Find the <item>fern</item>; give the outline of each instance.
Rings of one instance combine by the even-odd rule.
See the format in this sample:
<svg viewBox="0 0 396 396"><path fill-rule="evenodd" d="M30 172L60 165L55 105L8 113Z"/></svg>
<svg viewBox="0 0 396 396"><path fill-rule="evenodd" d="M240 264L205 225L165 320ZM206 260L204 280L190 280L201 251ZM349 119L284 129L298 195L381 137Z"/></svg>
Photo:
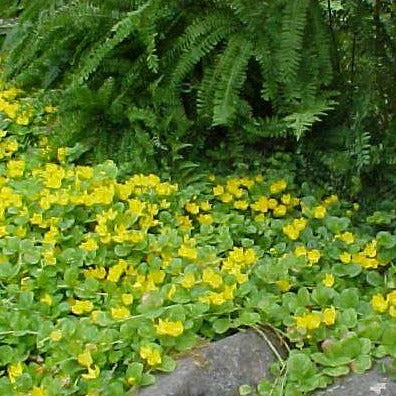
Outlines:
<svg viewBox="0 0 396 396"><path fill-rule="evenodd" d="M75 77L78 83L81 84L86 81L87 81L91 74L94 73L106 55L116 47L120 43L132 34L133 30L137 28L141 15L150 4L149 0L137 10L130 12L111 29L112 36L107 38L104 43L100 45L92 51L88 53L88 56L82 60L82 64L81 71L77 73ZM151 48L151 55L155 49Z"/></svg>
<svg viewBox="0 0 396 396"><path fill-rule="evenodd" d="M321 102L317 101L316 102L307 107L299 108L299 111L290 114L283 118L288 128L290 128L298 140L302 137L305 132L310 129L313 124L321 120L322 117L327 115L328 111L333 109L334 102L329 102L325 101Z"/></svg>
<svg viewBox="0 0 396 396"><path fill-rule="evenodd" d="M246 71L248 62L252 54L252 46L243 37L235 36L229 43L222 57L219 65L221 78L217 85L215 92L213 115L213 125L228 125L235 114L238 101L238 94L246 78Z"/></svg>
<svg viewBox="0 0 396 396"><path fill-rule="evenodd" d="M151 167L161 155L171 155L169 148L182 142L194 143L194 154L210 144L219 130L223 131L219 139L232 134L250 142L275 138L300 137L309 132L331 107L333 92L330 86L332 77L329 33L326 27L326 18L316 0L278 0L265 3L252 0L170 0L165 3L159 0L39 0L33 2L25 0L19 25L8 35L4 48L8 55L6 76L21 85L62 90L60 123L55 131L71 144L85 140L91 142L92 152L102 156L109 151L118 161L131 162L134 155ZM151 157L145 162L144 153Z"/></svg>
<svg viewBox="0 0 396 396"><path fill-rule="evenodd" d="M282 25L282 31L280 39L280 43L279 52L277 57L280 76L282 81L289 83L295 80L301 60L301 52L303 44L303 37L306 24L308 0L289 0L286 5Z"/></svg>
<svg viewBox="0 0 396 396"><path fill-rule="evenodd" d="M172 86L177 87L196 64L212 50L222 39L226 38L230 30L228 24L223 20L218 18L216 24L214 19L212 24L204 25L207 32L202 31L200 34L196 34L195 28L192 34L187 32L187 37L178 45L185 46L189 43L189 47L185 47L177 63L172 76ZM202 35L204 38L200 39Z"/></svg>

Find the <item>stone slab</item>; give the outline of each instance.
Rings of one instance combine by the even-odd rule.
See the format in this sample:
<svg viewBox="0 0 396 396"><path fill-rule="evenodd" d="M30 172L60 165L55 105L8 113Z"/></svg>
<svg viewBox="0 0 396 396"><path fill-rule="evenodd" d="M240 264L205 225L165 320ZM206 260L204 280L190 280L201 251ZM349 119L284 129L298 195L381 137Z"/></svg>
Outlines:
<svg viewBox="0 0 396 396"><path fill-rule="evenodd" d="M243 384L255 385L264 377L271 379L268 371L270 364L276 360L273 348L285 358L285 352L275 335L270 332L260 333L250 330L232 335L221 340L198 347L189 352L187 356L177 360L177 367L174 372L167 374L158 374L156 383L151 386L130 392L128 396L239 396L238 387ZM383 373L382 366L390 361L385 359L381 363L377 363L372 370L360 375L354 374L336 380L335 384L322 391L314 392L315 396L396 396L396 382Z"/></svg>
<svg viewBox="0 0 396 396"><path fill-rule="evenodd" d="M316 396L396 396L396 381L391 380L387 375L382 372L381 367L382 363L374 365L374 368L365 373L360 375L354 374L348 376L337 380L335 384L323 391L316 393ZM387 364L385 360L383 364Z"/></svg>
<svg viewBox="0 0 396 396"><path fill-rule="evenodd" d="M176 370L171 373L157 376L157 382L153 385L128 395L145 396L238 396L238 387L243 384L256 385L264 376L268 375L268 367L276 358L264 337L253 330L248 331L237 333L222 340L208 344L200 348L193 350L189 356L179 360ZM274 336L269 333L265 333L268 340L282 353L282 349Z"/></svg>

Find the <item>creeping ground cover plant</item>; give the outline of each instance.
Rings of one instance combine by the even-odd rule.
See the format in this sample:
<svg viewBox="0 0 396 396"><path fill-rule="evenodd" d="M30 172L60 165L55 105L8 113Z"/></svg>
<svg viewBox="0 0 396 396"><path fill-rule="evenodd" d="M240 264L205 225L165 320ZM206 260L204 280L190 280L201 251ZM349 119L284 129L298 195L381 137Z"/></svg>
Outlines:
<svg viewBox="0 0 396 396"><path fill-rule="evenodd" d="M261 333L264 325L273 329L284 342L289 354L273 365L274 382L262 381L256 389L241 385L240 394L302 395L326 386L336 377L352 372L361 373L370 368L375 358L396 355L396 288L395 281L396 235L356 223L359 216L358 206L317 190L298 186L290 170L263 169L262 174L221 178L209 175L206 185L181 187L152 174L137 174L119 178L116 165L110 161L93 166L76 165L70 160L74 148L56 148L49 145L45 136L37 136L36 142L21 150L21 142L39 116L42 123L45 111L36 116L31 106L16 106L19 92L3 88L0 95L2 129L0 135L0 395L56 396L60 395L115 396L154 382L153 373L173 371L178 353L187 351L203 339L215 339L238 329L252 327ZM52 107L46 107L49 115L56 110Z"/></svg>

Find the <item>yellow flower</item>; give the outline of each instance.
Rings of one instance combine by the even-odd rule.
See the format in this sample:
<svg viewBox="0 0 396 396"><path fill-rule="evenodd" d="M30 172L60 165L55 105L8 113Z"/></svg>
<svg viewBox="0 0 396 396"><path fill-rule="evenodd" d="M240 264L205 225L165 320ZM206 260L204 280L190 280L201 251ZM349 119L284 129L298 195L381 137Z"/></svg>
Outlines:
<svg viewBox="0 0 396 396"><path fill-rule="evenodd" d="M84 276L87 278L103 280L106 276L106 269L103 267L94 267L96 268L92 268L85 270L83 270Z"/></svg>
<svg viewBox="0 0 396 396"><path fill-rule="evenodd" d="M237 284L232 284L234 285L226 285L224 286L224 290L222 293L222 294L226 300L232 300L234 297L234 292L237 286L235 285Z"/></svg>
<svg viewBox="0 0 396 396"><path fill-rule="evenodd" d="M216 196L221 196L224 192L224 187L221 185L216 185L218 186L213 187L213 194Z"/></svg>
<svg viewBox="0 0 396 396"><path fill-rule="evenodd" d="M249 205L247 201L243 200L238 200L234 202L234 208L237 209L241 210L245 210L247 209Z"/></svg>
<svg viewBox="0 0 396 396"><path fill-rule="evenodd" d="M181 286L185 288L190 289L193 287L194 287L196 279L195 280L195 275L192 273L188 273L186 274L185 274L180 284L181 284Z"/></svg>
<svg viewBox="0 0 396 396"><path fill-rule="evenodd" d="M220 200L224 203L228 203L231 202L233 198L231 194L227 192L225 193L220 196Z"/></svg>
<svg viewBox="0 0 396 396"><path fill-rule="evenodd" d="M389 314L392 318L396 318L396 307L394 306L390 306L389 310Z"/></svg>
<svg viewBox="0 0 396 396"><path fill-rule="evenodd" d="M165 278L166 273L162 270L157 270L150 272L147 277L147 279L152 281L155 284L162 284Z"/></svg>
<svg viewBox="0 0 396 396"><path fill-rule="evenodd" d="M42 255L45 261L45 264L50 265L54 265L56 264L56 260L55 253L53 248L49 248L42 252Z"/></svg>
<svg viewBox="0 0 396 396"><path fill-rule="evenodd" d="M320 259L321 255L320 251L316 249L311 249L313 250L308 251L307 256L308 260L311 265L314 264L316 264Z"/></svg>
<svg viewBox="0 0 396 396"><path fill-rule="evenodd" d="M134 215L137 216L141 216L146 206L146 204L138 199L133 198L135 199L130 199L128 200L129 212Z"/></svg>
<svg viewBox="0 0 396 396"><path fill-rule="evenodd" d="M111 267L108 271L107 280L114 283L118 282L120 278L123 274L125 271L127 267L127 263L123 260L119 260L119 262Z"/></svg>
<svg viewBox="0 0 396 396"><path fill-rule="evenodd" d="M272 210L276 209L276 208L278 205L278 201L276 199L272 198L268 200L268 208Z"/></svg>
<svg viewBox="0 0 396 396"><path fill-rule="evenodd" d="M376 256L377 252L376 249L377 243L376 239L365 245L364 251L363 249L362 253L366 256L372 258L373 258Z"/></svg>
<svg viewBox="0 0 396 396"><path fill-rule="evenodd" d="M75 174L77 179L87 179L87 180L92 178L94 173L93 170L93 168L88 166L76 166L75 170Z"/></svg>
<svg viewBox="0 0 396 396"><path fill-rule="evenodd" d="M187 216L177 216L177 220L180 228L188 230L193 228L192 223L189 217Z"/></svg>
<svg viewBox="0 0 396 396"><path fill-rule="evenodd" d="M161 364L162 360L161 355L158 349L148 346L141 346L140 349L139 353L142 359L145 359L150 366L153 366Z"/></svg>
<svg viewBox="0 0 396 396"><path fill-rule="evenodd" d="M7 174L10 178L19 177L23 176L23 175L25 168L25 161L21 160L9 160L7 164Z"/></svg>
<svg viewBox="0 0 396 396"><path fill-rule="evenodd" d="M208 214L200 214L197 219L200 224L211 225L213 223L213 219L212 215Z"/></svg>
<svg viewBox="0 0 396 396"><path fill-rule="evenodd" d="M280 205L276 207L273 212L274 216L279 217L284 217L287 212L287 207L284 205Z"/></svg>
<svg viewBox="0 0 396 396"><path fill-rule="evenodd" d="M8 375L9 378L11 383L15 383L17 378L21 376L23 372L23 367L21 362L17 362L19 363L9 365L7 369Z"/></svg>
<svg viewBox="0 0 396 396"><path fill-rule="evenodd" d="M293 225L289 224L290 225L287 225L282 228L283 232L288 238L292 240L296 240L299 238L300 232L300 231L296 229Z"/></svg>
<svg viewBox="0 0 396 396"><path fill-rule="evenodd" d="M71 309L72 312L77 315L81 315L85 313L90 313L93 309L93 304L91 301L85 300L76 300L74 304Z"/></svg>
<svg viewBox="0 0 396 396"><path fill-rule="evenodd" d="M5 148L6 152L10 154L15 152L18 150L19 146L18 142L15 139L11 138L6 141Z"/></svg>
<svg viewBox="0 0 396 396"><path fill-rule="evenodd" d="M362 253L364 252L358 252L360 253L356 253L352 254L352 256L351 261L357 264L358 264L364 268L377 268L379 264L379 261L375 258L371 258L367 257Z"/></svg>
<svg viewBox="0 0 396 396"><path fill-rule="evenodd" d="M302 256L306 256L307 254L307 250L305 246L304 245L300 245L296 247L294 251L294 254L298 257Z"/></svg>
<svg viewBox="0 0 396 396"><path fill-rule="evenodd" d="M198 255L197 249L195 247L191 247L185 244L182 244L178 251L178 254L179 256L187 258L191 260L197 259Z"/></svg>
<svg viewBox="0 0 396 396"><path fill-rule="evenodd" d="M225 297L224 292L219 293L212 292L209 296L209 301L214 305L221 305L225 303L226 302L226 298Z"/></svg>
<svg viewBox="0 0 396 396"><path fill-rule="evenodd" d="M38 387L34 386L32 390L30 391L29 396L47 396L47 392L46 391L42 386Z"/></svg>
<svg viewBox="0 0 396 396"><path fill-rule="evenodd" d="M119 307L117 308L111 308L111 316L115 319L117 319L122 320L127 318L130 316L130 312L128 308L124 307Z"/></svg>
<svg viewBox="0 0 396 396"><path fill-rule="evenodd" d="M208 211L211 210L211 204L207 201L202 201L200 205L200 209L204 211Z"/></svg>
<svg viewBox="0 0 396 396"><path fill-rule="evenodd" d="M290 205L292 201L291 196L290 194L283 194L281 198L281 202L285 205Z"/></svg>
<svg viewBox="0 0 396 396"><path fill-rule="evenodd" d="M122 301L124 305L131 305L133 301L133 295L129 293L123 293L121 296Z"/></svg>
<svg viewBox="0 0 396 396"><path fill-rule="evenodd" d="M344 252L339 255L340 262L341 261L343 263L347 264L351 262L352 258L351 254L347 252Z"/></svg>
<svg viewBox="0 0 396 396"><path fill-rule="evenodd" d="M337 235L336 238L337 238L348 244L351 244L355 242L355 236L350 232L344 232L344 233Z"/></svg>
<svg viewBox="0 0 396 396"><path fill-rule="evenodd" d="M252 248L249 248L245 250L244 255L244 260L246 265L251 265L256 263L257 259L256 251Z"/></svg>
<svg viewBox="0 0 396 396"><path fill-rule="evenodd" d="M287 182L283 179L281 179L273 183L271 183L270 187L270 191L272 194L276 194L286 189L287 185Z"/></svg>
<svg viewBox="0 0 396 396"><path fill-rule="evenodd" d="M330 196L325 199L324 199L323 203L326 205L330 205L336 202L338 202L338 200L339 200L337 195L334 194Z"/></svg>
<svg viewBox="0 0 396 396"><path fill-rule="evenodd" d="M322 316L323 316L322 320L325 324L329 326L334 324L335 322L336 315L336 311L334 307L332 306L329 308L327 308L323 311Z"/></svg>
<svg viewBox="0 0 396 396"><path fill-rule="evenodd" d="M330 274L326 273L324 279L322 281L323 285L330 288L334 285L335 279L333 274Z"/></svg>
<svg viewBox="0 0 396 396"><path fill-rule="evenodd" d="M98 249L98 245L96 241L94 239L90 238L86 241L80 244L80 248L89 252L94 251Z"/></svg>
<svg viewBox="0 0 396 396"><path fill-rule="evenodd" d="M55 342L60 341L62 338L62 334L61 330L55 330L50 333L50 339Z"/></svg>
<svg viewBox="0 0 396 396"><path fill-rule="evenodd" d="M177 337L183 333L184 329L183 323L179 320L180 321L171 321L159 319L159 323L155 326L157 335L168 335L173 337Z"/></svg>
<svg viewBox="0 0 396 396"><path fill-rule="evenodd" d="M242 284L248 281L248 274L245 274L238 271L237 270L234 274L238 283L238 284Z"/></svg>
<svg viewBox="0 0 396 396"><path fill-rule="evenodd" d="M293 207L298 206L300 203L300 199L296 197L292 197L291 199L290 206Z"/></svg>
<svg viewBox="0 0 396 396"><path fill-rule="evenodd" d="M298 219L294 219L292 223L295 229L301 232L302 231L306 228L307 224L307 220L304 218L296 218Z"/></svg>
<svg viewBox="0 0 396 396"><path fill-rule="evenodd" d="M314 208L314 217L317 219L323 219L326 215L327 211L325 206L324 206L321 205Z"/></svg>
<svg viewBox="0 0 396 396"><path fill-rule="evenodd" d="M94 368L88 367L88 373L86 374L82 374L81 377L87 380L95 379L99 376L100 372L100 370L99 366L95 365Z"/></svg>
<svg viewBox="0 0 396 396"><path fill-rule="evenodd" d="M262 196L257 201L250 205L250 206L253 210L258 211L264 213L268 212L268 198L263 196Z"/></svg>
<svg viewBox="0 0 396 396"><path fill-rule="evenodd" d="M89 367L93 364L93 360L91 354L89 350L85 350L85 351L77 356L77 360L79 364L85 367Z"/></svg>
<svg viewBox="0 0 396 396"><path fill-rule="evenodd" d="M396 306L396 290L393 291L387 294L386 300L390 306Z"/></svg>
<svg viewBox="0 0 396 396"><path fill-rule="evenodd" d="M1 238L7 235L8 234L7 231L6 226L0 226L0 238Z"/></svg>
<svg viewBox="0 0 396 396"><path fill-rule="evenodd" d="M47 293L45 294L41 297L40 302L49 306L52 306L53 304L53 300L52 296Z"/></svg>
<svg viewBox="0 0 396 396"><path fill-rule="evenodd" d="M278 280L276 283L277 286L281 292L286 292L290 290L291 286L291 284L289 280L285 279L280 279L282 280Z"/></svg>
<svg viewBox="0 0 396 396"><path fill-rule="evenodd" d="M203 282L208 284L213 288L218 288L222 285L223 281L223 280L220 274L216 273L212 268L205 268L203 271L202 280Z"/></svg>
<svg viewBox="0 0 396 396"><path fill-rule="evenodd" d="M320 326L321 320L321 315L317 313L310 313L302 316L295 316L294 319L298 328L306 329L311 330L316 329Z"/></svg>
<svg viewBox="0 0 396 396"><path fill-rule="evenodd" d="M55 189L59 189L61 187L62 181L66 175L66 173L64 169L60 166L56 164L47 163L45 166L45 170L42 175L44 180L44 185L49 188Z"/></svg>
<svg viewBox="0 0 396 396"><path fill-rule="evenodd" d="M191 214L198 214L200 209L199 205L193 202L190 202L185 205L185 210Z"/></svg>
<svg viewBox="0 0 396 396"><path fill-rule="evenodd" d="M372 296L371 302L372 308L376 311L383 313L384 312L388 309L388 303L383 296L384 295L378 294L376 294Z"/></svg>
<svg viewBox="0 0 396 396"><path fill-rule="evenodd" d="M30 110L26 110L19 112L19 113L15 119L16 124L19 125L25 126L29 124L31 120L32 115L32 111Z"/></svg>
<svg viewBox="0 0 396 396"><path fill-rule="evenodd" d="M229 179L226 184L226 189L229 193L233 195L237 198L239 198L242 196L243 192L243 190L239 188L240 186L240 182L238 179L232 178L234 179Z"/></svg>

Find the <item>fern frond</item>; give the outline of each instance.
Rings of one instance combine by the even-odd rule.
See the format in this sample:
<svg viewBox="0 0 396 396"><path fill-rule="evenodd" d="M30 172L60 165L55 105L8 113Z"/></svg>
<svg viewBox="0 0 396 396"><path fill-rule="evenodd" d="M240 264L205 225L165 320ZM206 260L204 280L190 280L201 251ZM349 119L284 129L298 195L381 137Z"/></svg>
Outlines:
<svg viewBox="0 0 396 396"><path fill-rule="evenodd" d="M320 121L323 116L327 115L328 111L333 109L335 103L331 101L323 101L321 102L317 101L307 106L301 107L296 111L284 117L284 121L287 123L287 127L292 130L298 141L304 133L311 128L314 123Z"/></svg>
<svg viewBox="0 0 396 396"><path fill-rule="evenodd" d="M224 13L219 10L214 10L209 13L206 10L203 16L197 17L195 16L190 25L185 30L181 36L176 39L167 55L172 59L184 52L188 51L193 45L213 31L224 25L229 23L227 18Z"/></svg>
<svg viewBox="0 0 396 396"><path fill-rule="evenodd" d="M219 67L221 78L216 87L214 95L213 121L213 125L225 125L229 123L235 114L238 97L239 92L246 78L246 73L248 62L252 54L252 50L253 46L242 36L234 36L229 42L219 63Z"/></svg>
<svg viewBox="0 0 396 396"><path fill-rule="evenodd" d="M259 32L262 30L262 26L266 23L266 21L272 10L271 7L266 4L265 6L261 3L255 0L229 0L230 7L234 12L237 17L243 24L248 31L255 36L259 36Z"/></svg>
<svg viewBox="0 0 396 396"><path fill-rule="evenodd" d="M363 169L371 164L371 159L372 145L370 144L371 136L369 132L365 131L359 130L354 140L352 148L352 152L355 158L356 162L356 169L359 174Z"/></svg>
<svg viewBox="0 0 396 396"><path fill-rule="evenodd" d="M301 51L303 44L303 37L307 19L307 10L309 2L308 0L289 0L286 5L282 25L282 32L280 38L280 44L278 56L279 67L279 71L281 78L284 82L290 82L295 79L301 60Z"/></svg>
<svg viewBox="0 0 396 396"><path fill-rule="evenodd" d="M204 38L193 41L188 48L185 48L177 63L173 73L172 74L172 79L171 84L173 87L177 87L198 62L208 54L217 45L224 39L226 38L232 29L226 21L220 20L215 28L207 33Z"/></svg>
<svg viewBox="0 0 396 396"><path fill-rule="evenodd" d="M138 24L143 13L151 3L150 0L145 3L137 10L130 12L111 29L113 34L112 37L109 37L95 49L89 53L87 57L82 62L81 70L74 76L76 84L83 84L98 67L105 56L119 44L129 36L131 35L134 30L138 27Z"/></svg>
<svg viewBox="0 0 396 396"><path fill-rule="evenodd" d="M243 128L245 132L248 139L254 142L259 139L266 138L266 139L275 138L285 138L289 133L287 126L287 122L283 119L277 116L257 120L253 123L245 125Z"/></svg>

